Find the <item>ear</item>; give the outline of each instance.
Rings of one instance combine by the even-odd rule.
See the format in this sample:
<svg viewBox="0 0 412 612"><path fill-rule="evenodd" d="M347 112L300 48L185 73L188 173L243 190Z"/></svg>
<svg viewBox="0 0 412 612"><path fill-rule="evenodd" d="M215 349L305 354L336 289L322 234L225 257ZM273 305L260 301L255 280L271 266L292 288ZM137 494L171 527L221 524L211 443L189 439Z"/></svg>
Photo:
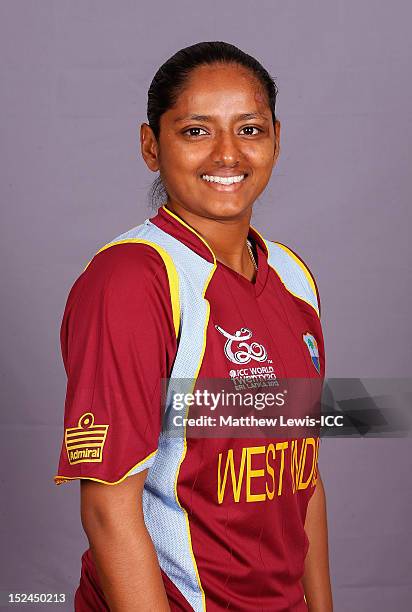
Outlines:
<svg viewBox="0 0 412 612"><path fill-rule="evenodd" d="M281 126L279 121L277 120L276 119L274 127L275 135L275 141L274 154L273 165L275 165L277 161L280 151L280 130Z"/></svg>
<svg viewBox="0 0 412 612"><path fill-rule="evenodd" d="M151 171L155 172L159 170L159 149L157 141L155 136L150 126L146 123L142 123L140 127L140 137L141 153L144 160L146 164Z"/></svg>

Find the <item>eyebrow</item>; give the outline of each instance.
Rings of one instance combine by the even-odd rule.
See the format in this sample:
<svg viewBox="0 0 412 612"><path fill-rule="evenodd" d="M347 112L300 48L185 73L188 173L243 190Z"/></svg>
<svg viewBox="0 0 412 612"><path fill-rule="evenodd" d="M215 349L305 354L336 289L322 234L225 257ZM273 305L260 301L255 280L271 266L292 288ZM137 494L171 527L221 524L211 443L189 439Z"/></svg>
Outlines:
<svg viewBox="0 0 412 612"><path fill-rule="evenodd" d="M192 114L190 115L177 117L174 121L175 123L186 120L193 120L198 121L209 122L213 120L213 117L210 115L202 115ZM265 121L268 121L268 118L264 115L260 113L243 113L236 116L235 118L238 122L240 120L261 119Z"/></svg>

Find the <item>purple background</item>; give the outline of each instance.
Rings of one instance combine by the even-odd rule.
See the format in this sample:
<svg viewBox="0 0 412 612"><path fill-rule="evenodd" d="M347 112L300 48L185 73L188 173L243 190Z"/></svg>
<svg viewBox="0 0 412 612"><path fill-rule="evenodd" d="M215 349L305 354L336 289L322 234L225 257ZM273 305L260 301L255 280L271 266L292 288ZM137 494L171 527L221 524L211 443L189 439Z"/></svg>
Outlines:
<svg viewBox="0 0 412 612"><path fill-rule="evenodd" d="M68 290L91 256L104 243L153 214L147 206L147 192L153 177L139 156L138 129L145 116L147 88L158 66L179 48L203 40L227 40L258 57L277 80L279 95L278 113L282 124L281 155L269 187L256 204L253 223L265 237L286 243L305 259L316 276L321 295L328 377L401 377L410 375L412 362L410 321L411 285L410 206L411 81L410 6L406 1L324 0L192 2L85 1L4 0L0 3L1 127L1 195L3 216L1 321L2 325L1 502L2 561L0 591L72 592L79 580L80 556L87 544L79 519L79 482L56 487L52 481L61 444L65 380L59 349L59 326ZM355 440L324 440L319 460L328 496L331 566L336 612L405 611L411 609L411 440Z"/></svg>

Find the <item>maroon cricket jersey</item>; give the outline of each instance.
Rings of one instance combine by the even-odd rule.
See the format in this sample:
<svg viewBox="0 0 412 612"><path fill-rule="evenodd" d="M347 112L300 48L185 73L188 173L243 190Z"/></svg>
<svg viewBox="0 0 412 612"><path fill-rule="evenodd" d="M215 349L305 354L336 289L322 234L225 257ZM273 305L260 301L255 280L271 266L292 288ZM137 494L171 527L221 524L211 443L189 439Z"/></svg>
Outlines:
<svg viewBox="0 0 412 612"><path fill-rule="evenodd" d="M307 610L301 579L309 543L304 527L308 503L316 487L319 438L285 439L266 437L196 437L187 435L174 478L176 507L184 518L185 538L179 538L179 525L166 563L163 552L157 551L171 610L303 612ZM161 250L144 240L120 240L101 250L76 281L68 297L61 330L62 355L68 379L64 421L64 435L56 484L84 477L112 485L147 467L150 471L159 454L163 415L161 380L169 377L178 351L179 337L170 261ZM250 225L249 238L256 246L258 269L253 283L215 258L210 247L187 223L163 206L149 222L214 266L204 296L209 309L206 325L197 331L203 338L203 351L197 374L198 379L252 380L254 375L270 379L325 379L325 359L317 286L307 266L293 251L277 243L309 279L316 295L316 306L290 289L268 260L267 241ZM83 554L80 585L76 593L76 611L108 610L90 549ZM159 514L158 520L173 522L173 514ZM156 515L151 516L147 504L148 521L156 523Z"/></svg>

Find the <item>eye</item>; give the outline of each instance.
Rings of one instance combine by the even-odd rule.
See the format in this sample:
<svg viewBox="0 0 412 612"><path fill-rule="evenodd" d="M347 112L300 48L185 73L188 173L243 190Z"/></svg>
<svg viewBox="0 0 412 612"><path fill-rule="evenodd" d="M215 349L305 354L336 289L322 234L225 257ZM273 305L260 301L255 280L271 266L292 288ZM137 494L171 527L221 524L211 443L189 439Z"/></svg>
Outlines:
<svg viewBox="0 0 412 612"><path fill-rule="evenodd" d="M249 125L241 129L240 132L244 131L242 130L245 130L249 131L244 135L256 135L264 130L255 126ZM253 133L252 130L256 130L257 131Z"/></svg>
<svg viewBox="0 0 412 612"><path fill-rule="evenodd" d="M192 128L187 128L187 129L183 131L183 134L194 137L203 135L208 133L203 128L197 127L190 127Z"/></svg>

